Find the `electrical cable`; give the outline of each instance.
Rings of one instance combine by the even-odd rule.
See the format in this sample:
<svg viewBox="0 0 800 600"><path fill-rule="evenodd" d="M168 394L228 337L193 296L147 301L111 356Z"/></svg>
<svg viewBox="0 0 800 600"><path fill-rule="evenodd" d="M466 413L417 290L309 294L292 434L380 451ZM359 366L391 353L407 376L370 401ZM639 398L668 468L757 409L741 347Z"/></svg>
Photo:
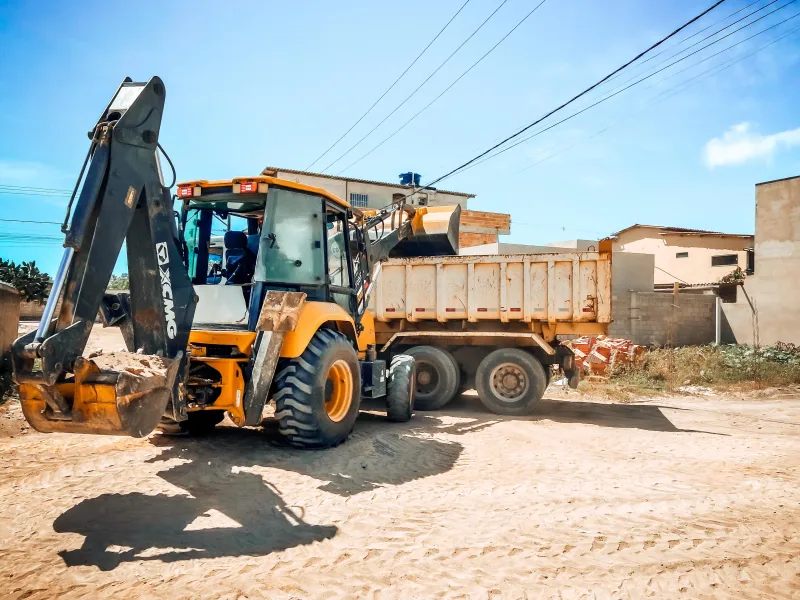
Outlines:
<svg viewBox="0 0 800 600"><path fill-rule="evenodd" d="M387 137L355 161L340 171L337 175L340 175L368 156L392 138L436 102L476 66L490 54L507 38L533 14L537 9L543 5L546 0L542 0L507 33L493 46L467 69L436 97L404 123L400 127Z"/></svg>
<svg viewBox="0 0 800 600"><path fill-rule="evenodd" d="M427 187L432 186L458 172L523 133L588 93L606 81L612 76L628 67L649 52L664 43L723 3L726 0L717 0L714 4L697 15L646 49L624 64L584 90L538 119L456 168L432 181Z"/></svg>
<svg viewBox="0 0 800 600"><path fill-rule="evenodd" d="M6 184L0 184L0 193L14 193L21 192L33 195L69 195L70 191L65 189L45 188L41 188L26 186L21 186Z"/></svg>
<svg viewBox="0 0 800 600"><path fill-rule="evenodd" d="M723 22L741 12L762 1L763 0L754 0L753 2L737 10L723 18L718 20L693 34L677 42L673 45L654 54L640 63L640 66L645 64L667 52L672 49L676 48L694 37ZM760 10L764 8L770 4L763 6ZM771 5L774 2L770 2ZM615 79L616 77L610 79Z"/></svg>
<svg viewBox="0 0 800 600"><path fill-rule="evenodd" d="M654 69L675 57L722 32L726 29L771 5L779 0L772 0L768 4L722 28L691 45L659 62L651 68ZM734 31L721 37L717 41L724 39L730 35L750 26L763 19L782 9L796 1L797 0L792 0L775 9L767 13ZM617 87L610 91L614 91L640 76L643 73L639 73L632 78L628 79Z"/></svg>
<svg viewBox="0 0 800 600"><path fill-rule="evenodd" d="M451 18L422 51L400 75L367 110L363 115L329 147L323 153L305 168L306 172L321 159L358 125L375 107L395 86L425 53L447 28L466 6L471 0L466 0Z"/></svg>
<svg viewBox="0 0 800 600"><path fill-rule="evenodd" d="M467 170L501 154L577 116L655 75L696 54L742 29L749 27L751 23L712 42L690 54L650 74L645 76L623 88L608 95L559 121L539 130L517 142L500 150L480 161L476 161L486 155L490 150L475 158L428 185L430 186L453 174ZM772 29L788 21L800 16L800 12L777 23L716 53L697 62L694 66L701 63ZM493 148L496 148L503 144L498 144Z"/></svg>
<svg viewBox="0 0 800 600"><path fill-rule="evenodd" d="M10 219L0 218L0 222L15 222L20 223L43 224L49 224L60 225L60 222L48 221L31 220L17 219Z"/></svg>
<svg viewBox="0 0 800 600"><path fill-rule="evenodd" d="M670 46L652 55L639 63L639 67L647 63L668 51L674 49L703 32L723 22L741 12L762 1L763 0L754 0L754 1L707 26L703 28ZM619 73L608 79L607 83L616 79L620 75ZM778 0L774 0L760 9L764 9ZM492 143L502 139L502 136L494 139ZM643 70L640 75L645 72ZM718 33L723 30L719 30Z"/></svg>
<svg viewBox="0 0 800 600"><path fill-rule="evenodd" d="M726 69L731 67L789 36L800 31L800 27L796 27L745 55L716 65L656 95L653 99L669 94L662 99L655 102L647 108L652 108L700 83L704 80L717 74ZM614 125L613 123L567 147L561 149L538 160L512 174L517 175L575 147L609 130ZM692 85L685 86L685 84L693 81ZM547 149L552 151L557 145Z"/></svg>
<svg viewBox="0 0 800 600"><path fill-rule="evenodd" d="M796 27L768 43L745 55L736 59L732 59L714 66L696 75L657 95L656 98L663 96L671 92L676 92L668 95L662 100L654 104L654 106L690 88L708 78L750 57L764 49L797 32L800 31L800 27ZM694 80L692 84L676 91L675 90ZM706 77L701 76L706 75Z"/></svg>
<svg viewBox="0 0 800 600"><path fill-rule="evenodd" d="M487 22L509 1L503 0L499 6L440 64L436 68L423 82L385 117L359 140L346 151L338 157L320 172L323 173L349 153L369 136L387 120L420 90L440 69L444 67L457 52L484 27Z"/></svg>

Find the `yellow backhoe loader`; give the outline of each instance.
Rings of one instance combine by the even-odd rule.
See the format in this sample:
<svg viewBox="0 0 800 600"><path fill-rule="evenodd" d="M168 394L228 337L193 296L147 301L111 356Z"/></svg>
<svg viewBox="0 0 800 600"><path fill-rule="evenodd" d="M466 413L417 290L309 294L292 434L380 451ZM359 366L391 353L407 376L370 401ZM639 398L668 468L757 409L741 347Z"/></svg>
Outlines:
<svg viewBox="0 0 800 600"><path fill-rule="evenodd" d="M381 210L359 211L326 190L272 177L248 177L219 181L193 181L178 184L176 199L163 183L157 151L166 87L155 77L144 84L125 79L90 133L91 146L75 189L80 190L73 213L65 221L65 249L39 328L15 341L12 356L25 419L38 431L145 436L158 427L171 432L208 432L227 415L239 426L259 426L266 402L274 400L280 435L299 447L331 447L344 441L356 422L361 398L384 398L389 421L411 419L414 396L415 361L409 355L376 355L373 319L366 306L382 261L390 256L457 254L460 207L414 207L401 200ZM121 328L128 350L89 358L82 355L98 312L104 324ZM130 293L105 292L124 240L126 244ZM211 248L221 232L224 243L221 253Z"/></svg>

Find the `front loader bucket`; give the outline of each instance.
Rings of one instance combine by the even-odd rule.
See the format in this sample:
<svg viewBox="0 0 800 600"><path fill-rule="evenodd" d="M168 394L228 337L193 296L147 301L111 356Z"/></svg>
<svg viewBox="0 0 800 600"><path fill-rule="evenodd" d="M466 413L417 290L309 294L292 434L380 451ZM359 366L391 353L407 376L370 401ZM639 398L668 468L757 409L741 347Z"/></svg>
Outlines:
<svg viewBox="0 0 800 600"><path fill-rule="evenodd" d="M91 359L77 358L74 367L74 376L52 386L34 382L20 383L19 392L24 416L35 430L47 433L55 432L116 435L144 437L153 431L167 408L181 363L182 355L172 361L155 356L118 352Z"/></svg>
<svg viewBox="0 0 800 600"><path fill-rule="evenodd" d="M448 256L457 255L459 251L459 238L461 205L446 206L418 207L412 219L412 226L413 236L400 242L389 255L392 257Z"/></svg>

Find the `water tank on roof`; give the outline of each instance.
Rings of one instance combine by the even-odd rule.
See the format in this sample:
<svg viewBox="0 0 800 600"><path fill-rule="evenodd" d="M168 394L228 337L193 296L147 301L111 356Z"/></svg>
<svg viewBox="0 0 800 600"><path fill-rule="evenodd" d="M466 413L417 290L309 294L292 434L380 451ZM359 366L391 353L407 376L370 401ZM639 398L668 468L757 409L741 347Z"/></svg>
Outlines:
<svg viewBox="0 0 800 600"><path fill-rule="evenodd" d="M415 187L419 187L421 180L421 175L417 173L411 172L399 174L401 185L412 185L412 181Z"/></svg>

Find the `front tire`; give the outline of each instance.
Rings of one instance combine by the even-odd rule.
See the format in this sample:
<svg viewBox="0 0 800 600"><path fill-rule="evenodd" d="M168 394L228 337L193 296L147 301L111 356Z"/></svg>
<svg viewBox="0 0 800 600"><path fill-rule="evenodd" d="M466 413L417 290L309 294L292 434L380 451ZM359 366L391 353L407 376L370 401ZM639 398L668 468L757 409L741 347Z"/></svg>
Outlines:
<svg viewBox="0 0 800 600"><path fill-rule="evenodd" d="M336 446L343 442L352 430L358 417L361 392L360 368L356 352L347 337L340 333L329 329L319 329L305 350L298 358L280 360L278 367L278 374L275 379L276 389L274 396L279 434L293 446L304 448L326 448Z"/></svg>
<svg viewBox="0 0 800 600"><path fill-rule="evenodd" d="M479 365L476 375L476 385L479 397L482 403L494 413L515 416L529 414L544 394L548 382L542 365L532 354L517 348L501 348L490 353Z"/></svg>
<svg viewBox="0 0 800 600"><path fill-rule="evenodd" d="M389 421L396 422L406 422L410 420L413 414L415 395L415 387L416 365L415 360L412 356L405 354L399 354L392 357L390 364L387 385L387 416Z"/></svg>
<svg viewBox="0 0 800 600"><path fill-rule="evenodd" d="M458 392L460 380L459 368L455 360L449 352L440 348L432 346L415 346L405 352L415 359L417 372L415 385L416 389L415 405L418 410L435 410L441 408L453 399Z"/></svg>

